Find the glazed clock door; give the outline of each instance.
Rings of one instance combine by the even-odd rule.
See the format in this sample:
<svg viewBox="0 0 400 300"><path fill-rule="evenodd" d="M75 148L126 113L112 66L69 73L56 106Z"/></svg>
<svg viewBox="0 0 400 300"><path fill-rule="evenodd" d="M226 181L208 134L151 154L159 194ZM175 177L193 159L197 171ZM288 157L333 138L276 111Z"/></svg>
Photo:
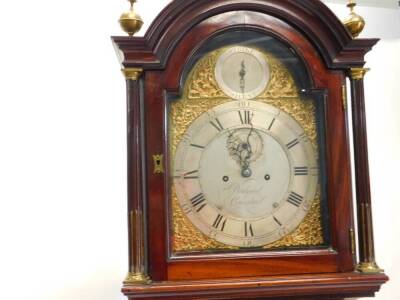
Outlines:
<svg viewBox="0 0 400 300"><path fill-rule="evenodd" d="M188 280L292 274L325 273L352 270L354 266L350 230L352 226L349 175L349 170L333 163L340 151L341 159L348 160L346 130L334 130L346 127L341 94L344 77L341 72L328 71L314 48L298 32L277 28L277 33L246 29L233 29L211 34L213 28L205 26L186 35L171 54L165 72L151 71L146 72L146 82L159 82L163 84L145 86L147 131L148 140L147 152L157 154L148 158L148 165L154 165L154 157L163 158L165 166L164 176L152 171L148 176L149 213L148 217L150 277L154 280ZM163 102L164 110L157 108ZM166 234L160 239L160 230Z"/></svg>
<svg viewBox="0 0 400 300"><path fill-rule="evenodd" d="M341 138L346 145L346 135L336 137L337 141L333 141L330 135L327 112L341 100L330 90L342 86L343 76L339 73L326 71L314 50L305 54L289 43L269 34L248 30L232 30L213 35L192 53L184 42L174 51L163 79L157 72L148 72L149 78L167 83L163 90L147 89L150 100L156 92L164 96L161 100L159 96L152 101L165 101L165 111L165 190L161 191L154 183L159 181L154 175L150 175L150 233L165 227L167 238L163 241L150 239L149 245L152 276L172 280L212 278L225 278L227 273L239 276L254 276L301 273L331 272L354 268L349 237L337 239L351 228L351 220L347 212L340 216L343 228L337 228L336 205L349 199L338 199L334 183L330 189L326 183L346 180L346 169L342 178L330 177L329 148ZM166 215L157 214L161 199L156 200L156 196L164 192L167 200ZM184 53L188 56L179 72L176 68ZM157 250L153 243L165 245L165 253ZM158 112L152 111L146 118L153 119ZM322 65L316 74L312 64ZM313 49L305 40L303 48ZM151 147L156 143L154 134Z"/></svg>
<svg viewBox="0 0 400 300"><path fill-rule="evenodd" d="M252 32L234 31L218 36L208 43L207 50L199 53L197 60L189 64L182 95L169 100L170 113L168 114L170 161L170 202L172 214L170 218L172 237L171 256L182 257L187 253L198 255L209 251L236 253L275 250L323 247L329 244L328 225L322 222L327 206L326 190L320 190L325 171L320 161L326 158L320 146L324 136L323 101L317 101L317 97L305 93L310 85L306 67L289 49L276 39ZM310 232L304 233L306 227Z"/></svg>

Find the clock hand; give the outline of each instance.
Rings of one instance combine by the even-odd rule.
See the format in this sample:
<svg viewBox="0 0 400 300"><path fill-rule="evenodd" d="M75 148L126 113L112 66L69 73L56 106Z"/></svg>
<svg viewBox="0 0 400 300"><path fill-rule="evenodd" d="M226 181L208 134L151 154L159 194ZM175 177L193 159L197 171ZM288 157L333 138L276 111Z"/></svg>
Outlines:
<svg viewBox="0 0 400 300"><path fill-rule="evenodd" d="M241 69L239 73L240 79L240 87L243 94L244 94L245 90L245 83L246 69L245 62L246 61L242 60L241 65Z"/></svg>
<svg viewBox="0 0 400 300"><path fill-rule="evenodd" d="M249 132L247 136L246 142L247 146L246 147L247 153L246 160L250 161L251 158L253 154L252 147L252 146L250 142L250 138L252 135L254 131L254 127L252 123L253 113L250 118L249 116L249 123L251 127ZM249 163L248 164L249 166Z"/></svg>
<svg viewBox="0 0 400 300"><path fill-rule="evenodd" d="M235 139L234 135L234 131L228 135L228 139L227 143L229 152L232 157L236 158L236 159L240 166L242 170L247 170L249 166L249 159L251 155L249 157L249 141L245 142L240 139L237 136Z"/></svg>
<svg viewBox="0 0 400 300"><path fill-rule="evenodd" d="M229 154L234 157L237 157L239 160L240 165L242 160L241 158L240 151L241 143L237 143L237 141L238 140L234 139L234 131L230 131L228 136L227 143Z"/></svg>
<svg viewBox="0 0 400 300"><path fill-rule="evenodd" d="M250 177L252 174L252 172L250 168L250 160L252 156L253 153L252 148L250 141L250 138L253 132L254 128L252 123L250 121L251 128L247 137L246 143L242 145L243 150L246 150L246 155L241 165L242 165L242 171L241 173L243 177Z"/></svg>
<svg viewBox="0 0 400 300"><path fill-rule="evenodd" d="M250 122L251 128L247 137L248 153L248 159L250 159L252 154L253 154L252 149L250 142L250 137L252 134L254 129L253 125L250 119Z"/></svg>
<svg viewBox="0 0 400 300"><path fill-rule="evenodd" d="M248 178L252 175L252 171L250 168L250 162L254 154L253 150L253 146L251 142L251 138L255 133L256 131L251 121L253 115L252 115L249 123L251 127L246 136L240 138L237 130L229 132L227 143L229 153L239 164L241 168L241 173L242 177ZM247 128L241 128L240 131L241 132Z"/></svg>

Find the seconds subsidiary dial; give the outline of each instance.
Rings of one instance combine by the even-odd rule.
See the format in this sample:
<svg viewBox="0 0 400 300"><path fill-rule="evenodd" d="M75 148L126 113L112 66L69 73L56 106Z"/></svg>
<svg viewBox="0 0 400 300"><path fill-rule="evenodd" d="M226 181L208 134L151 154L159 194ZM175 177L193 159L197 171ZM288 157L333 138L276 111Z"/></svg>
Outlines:
<svg viewBox="0 0 400 300"><path fill-rule="evenodd" d="M318 182L318 176L316 157L311 143L301 126L287 114L272 106L254 101L233 101L216 107L202 115L193 122L178 145L174 161L174 182L180 206L193 224L206 235L224 244L242 247L258 247L274 242L291 232L299 225L306 215L316 194Z"/></svg>
<svg viewBox="0 0 400 300"><path fill-rule="evenodd" d="M255 98L265 90L270 80L270 72L269 65L264 54L256 49L240 46L230 48L221 54L216 64L215 71L215 77L219 86L224 93L233 99L244 100Z"/></svg>

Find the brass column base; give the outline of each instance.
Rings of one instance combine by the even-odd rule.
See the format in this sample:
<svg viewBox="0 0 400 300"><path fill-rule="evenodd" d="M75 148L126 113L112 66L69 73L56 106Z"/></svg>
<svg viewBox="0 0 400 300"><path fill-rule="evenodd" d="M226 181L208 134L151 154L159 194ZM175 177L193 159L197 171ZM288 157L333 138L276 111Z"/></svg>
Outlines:
<svg viewBox="0 0 400 300"><path fill-rule="evenodd" d="M151 279L146 275L142 273L128 273L128 274L123 283L125 284L123 285L142 285L149 284L151 283Z"/></svg>
<svg viewBox="0 0 400 300"><path fill-rule="evenodd" d="M356 269L361 273L372 274L379 274L384 272L384 270L379 268L376 262L363 262L358 264Z"/></svg>

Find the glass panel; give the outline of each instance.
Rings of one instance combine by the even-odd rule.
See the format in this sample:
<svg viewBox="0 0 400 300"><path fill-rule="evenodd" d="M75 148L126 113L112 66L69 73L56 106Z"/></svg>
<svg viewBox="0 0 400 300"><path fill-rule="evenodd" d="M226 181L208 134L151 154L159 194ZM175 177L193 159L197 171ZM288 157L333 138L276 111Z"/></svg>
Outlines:
<svg viewBox="0 0 400 300"><path fill-rule="evenodd" d="M169 120L170 186L172 249L174 254L210 251L240 251L326 247L329 243L328 215L326 203L324 157L324 93L312 93L312 84L305 65L292 49L274 37L254 32L241 30L228 32L215 37L194 55L183 76L181 96L169 99Z"/></svg>

